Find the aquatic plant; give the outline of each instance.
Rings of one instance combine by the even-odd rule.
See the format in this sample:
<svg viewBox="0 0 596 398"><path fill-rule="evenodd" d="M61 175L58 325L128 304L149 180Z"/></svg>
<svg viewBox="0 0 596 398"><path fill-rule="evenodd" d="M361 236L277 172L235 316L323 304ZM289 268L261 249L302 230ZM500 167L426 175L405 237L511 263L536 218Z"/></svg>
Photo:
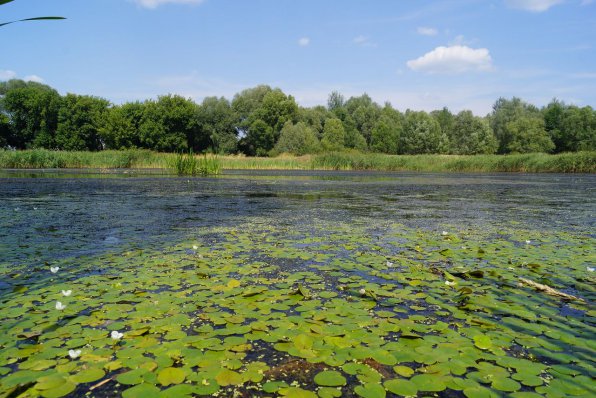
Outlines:
<svg viewBox="0 0 596 398"><path fill-rule="evenodd" d="M70 281L68 288L85 292L85 299L70 302L67 319L48 307L66 286L31 280L28 290L7 292L0 309L4 319L0 327L0 394L54 397L84 394L87 390L101 395L124 396L263 395L338 397L343 396L382 397L389 393L404 396L444 393L468 397L487 396L592 396L594 364L594 278L590 272L593 237L581 232L529 231L519 227L500 226L476 228L443 225L449 236L385 221L372 224L369 218L330 223L317 220L289 229L270 218L255 218L231 227L203 228L167 250L135 250L80 259L78 270L59 262ZM8 279L19 278L25 268L16 264L6 274ZM532 236L531 251L525 245L526 236ZM89 271L105 268L100 274Z"/></svg>
<svg viewBox="0 0 596 398"><path fill-rule="evenodd" d="M218 157L214 155L209 155L205 154L199 157L195 156L192 150L187 153L178 153L174 159L172 167L176 173L181 176L184 175L200 175L204 176L209 175L216 175L220 173L221 167Z"/></svg>

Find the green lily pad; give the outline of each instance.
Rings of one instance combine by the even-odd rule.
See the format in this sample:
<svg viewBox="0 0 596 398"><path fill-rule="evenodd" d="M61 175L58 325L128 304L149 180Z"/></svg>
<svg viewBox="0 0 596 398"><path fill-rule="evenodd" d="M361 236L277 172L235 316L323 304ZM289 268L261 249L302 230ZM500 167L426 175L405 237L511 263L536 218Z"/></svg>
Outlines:
<svg viewBox="0 0 596 398"><path fill-rule="evenodd" d="M365 398L386 398L386 392L384 388L379 384L367 383L363 385L359 385L354 388L354 392L359 396Z"/></svg>
<svg viewBox="0 0 596 398"><path fill-rule="evenodd" d="M183 382L186 377L186 372L180 368L169 367L161 370L157 375L157 379L161 385L166 386L173 384L179 384Z"/></svg>
<svg viewBox="0 0 596 398"><path fill-rule="evenodd" d="M340 372L334 371L323 371L314 376L314 382L320 386L335 387L342 386L346 384L346 377L342 376Z"/></svg>
<svg viewBox="0 0 596 398"><path fill-rule="evenodd" d="M390 392L398 395L407 396L416 396L418 392L418 386L410 380L396 379L388 380L384 383L385 388Z"/></svg>

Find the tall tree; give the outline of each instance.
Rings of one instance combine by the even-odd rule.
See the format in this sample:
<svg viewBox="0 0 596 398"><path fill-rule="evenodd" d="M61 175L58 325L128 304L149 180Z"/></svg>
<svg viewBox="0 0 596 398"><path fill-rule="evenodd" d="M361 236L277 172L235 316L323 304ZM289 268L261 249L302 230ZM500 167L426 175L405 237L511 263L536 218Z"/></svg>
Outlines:
<svg viewBox="0 0 596 398"><path fill-rule="evenodd" d="M342 151L345 147L345 143L346 137L345 130L342 123L340 119L334 118L330 118L325 121L325 123L321 143L322 149L326 151Z"/></svg>
<svg viewBox="0 0 596 398"><path fill-rule="evenodd" d="M2 109L9 117L11 128L11 133L8 138L8 144L19 149L31 147L38 147L53 148L58 119L58 114L61 104L61 98L57 91L46 85L34 82L25 82L18 80L11 80L3 85Z"/></svg>
<svg viewBox="0 0 596 398"><path fill-rule="evenodd" d="M105 122L100 130L100 135L106 149L122 149L139 148L143 147L139 133L141 122L142 122L145 109L145 104L137 101L116 106L110 108L105 117Z"/></svg>
<svg viewBox="0 0 596 398"><path fill-rule="evenodd" d="M449 130L450 153L463 155L482 154L491 154L496 152L497 148L497 142L492 131L489 126L487 121L482 118L474 116L471 111L462 111L454 117L453 122Z"/></svg>
<svg viewBox="0 0 596 398"><path fill-rule="evenodd" d="M403 154L420 154L447 153L449 146L449 141L447 136L442 133L439 123L432 117L424 111L417 112L408 110L405 115L405 122L403 132L400 139L399 152Z"/></svg>
<svg viewBox="0 0 596 398"><path fill-rule="evenodd" d="M57 148L65 150L85 150L96 151L104 148L104 144L101 140L101 136L100 132L103 126L106 114L108 110L109 101L96 97L71 94L67 94L64 98L61 105L58 117L58 125L55 137L55 144Z"/></svg>
<svg viewBox="0 0 596 398"><path fill-rule="evenodd" d="M534 106L525 102L515 96L510 100L503 98L498 99L493 106L493 110L489 117L491 127L499 143L498 153L509 153L510 143L513 138L512 133L508 128L508 124L522 118L530 118L543 119L540 111Z"/></svg>
<svg viewBox="0 0 596 398"><path fill-rule="evenodd" d="M238 135L237 126L239 121L237 116L228 100L222 97L206 97L197 109L197 118L198 126L197 133L194 137L190 145L196 152L200 152L209 148L216 153L232 153L236 151L238 139Z"/></svg>
<svg viewBox="0 0 596 398"><path fill-rule="evenodd" d="M320 151L320 144L313 129L309 127L303 122L299 122L295 125L290 121L286 122L286 123L281 131L280 136L272 152L273 155L284 153L289 153L300 156L309 153L314 153Z"/></svg>
<svg viewBox="0 0 596 398"><path fill-rule="evenodd" d="M551 152L556 147L545 130L544 120L540 118L529 116L522 116L507 123L505 127L509 138L506 149L508 153L521 153L544 152Z"/></svg>
<svg viewBox="0 0 596 398"><path fill-rule="evenodd" d="M391 154L397 154L401 132L401 124L398 119L383 114L380 119L372 130L371 142L370 149L373 151Z"/></svg>

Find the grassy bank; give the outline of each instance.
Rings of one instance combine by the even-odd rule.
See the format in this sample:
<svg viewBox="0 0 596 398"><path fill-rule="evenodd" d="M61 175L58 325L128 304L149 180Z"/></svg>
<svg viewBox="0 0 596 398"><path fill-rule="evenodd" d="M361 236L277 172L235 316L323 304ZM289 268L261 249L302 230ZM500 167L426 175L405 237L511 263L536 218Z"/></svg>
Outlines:
<svg viewBox="0 0 596 398"><path fill-rule="evenodd" d="M218 157L216 166L222 169L283 170L368 170L391 171L453 172L515 172L558 173L596 173L596 152L567 153L554 155L538 154L457 156L453 155L419 155L401 156L351 152L349 153L330 153L297 157L283 156L272 158L261 158L238 156L228 156ZM88 152L71 152L42 150L10 151L0 150L0 168L20 169L67 168L90 168L103 169L128 168L173 170L171 165L176 164L178 155L153 152L144 150ZM197 159L202 157L196 154Z"/></svg>

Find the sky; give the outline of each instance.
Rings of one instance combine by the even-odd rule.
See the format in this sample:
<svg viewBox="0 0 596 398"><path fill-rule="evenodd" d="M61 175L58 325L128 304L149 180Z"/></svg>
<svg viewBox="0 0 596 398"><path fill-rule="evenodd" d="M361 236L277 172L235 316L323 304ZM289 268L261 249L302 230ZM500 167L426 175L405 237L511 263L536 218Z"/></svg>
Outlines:
<svg viewBox="0 0 596 398"><path fill-rule="evenodd" d="M190 0L15 0L0 7L0 23L24 18L53 15L64 16L66 20L16 23L0 27L0 81L16 78L43 82L63 93L87 94L106 98L116 104L152 98L167 94L178 94L199 102L207 96L223 96L229 99L242 90L262 84L280 88L304 106L325 105L329 94L337 90L347 98L366 93L381 105L388 100L396 109L432 110L447 107L455 113L468 108L478 115L486 115L499 97L519 97L538 106L544 106L554 98L581 106L596 106L596 0Z"/></svg>

